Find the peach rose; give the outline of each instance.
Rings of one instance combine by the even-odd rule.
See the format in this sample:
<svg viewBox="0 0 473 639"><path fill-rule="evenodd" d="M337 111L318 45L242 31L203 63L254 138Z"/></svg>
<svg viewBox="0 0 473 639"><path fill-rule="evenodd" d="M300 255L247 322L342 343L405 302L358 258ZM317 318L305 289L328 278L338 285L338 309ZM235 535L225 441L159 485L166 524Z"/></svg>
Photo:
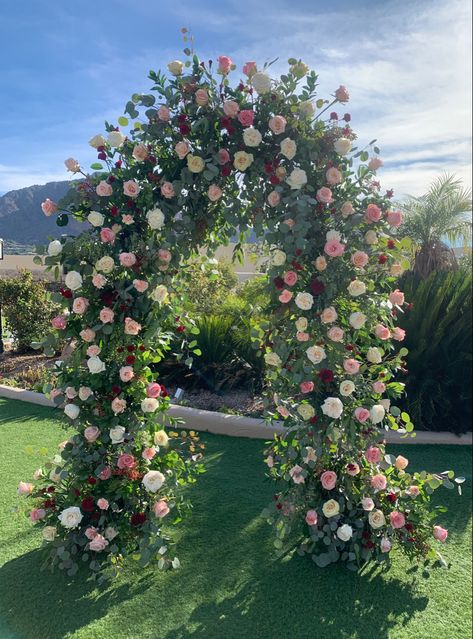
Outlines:
<svg viewBox="0 0 473 639"><path fill-rule="evenodd" d="M101 274L97 274L92 277L92 283L96 288L100 289L104 287L107 282L107 279Z"/></svg>
<svg viewBox="0 0 473 639"><path fill-rule="evenodd" d="M86 440L88 443L92 443L96 441L100 434L100 431L98 427L94 426L88 426L84 431L84 436Z"/></svg>
<svg viewBox="0 0 473 639"><path fill-rule="evenodd" d="M41 208L44 214L48 217L57 212L58 208L56 203L50 199L48 198L41 204Z"/></svg>
<svg viewBox="0 0 473 639"><path fill-rule="evenodd" d="M154 446L145 448L142 452L142 458L148 461L150 461L155 457L157 452Z"/></svg>
<svg viewBox="0 0 473 639"><path fill-rule="evenodd" d="M343 342L344 335L344 331L339 327L335 326L330 328L327 334L330 340L334 341L335 342Z"/></svg>
<svg viewBox="0 0 473 639"><path fill-rule="evenodd" d="M320 203L327 204L332 202L333 198L331 190L327 187L323 187L319 189L318 190L316 194L316 198Z"/></svg>
<svg viewBox="0 0 473 639"><path fill-rule="evenodd" d="M125 325L124 330L125 334L132 335L137 335L140 331L142 327L139 323L135 321L131 318L127 317L126 319L125 317Z"/></svg>
<svg viewBox="0 0 473 639"><path fill-rule="evenodd" d="M341 103L345 103L349 101L349 93L347 89L344 85L340 85L340 86L335 92L335 96L337 100Z"/></svg>
<svg viewBox="0 0 473 639"><path fill-rule="evenodd" d="M400 328L401 327L395 327L393 330L392 336L394 340L399 341L403 341L405 338L406 332L405 330Z"/></svg>
<svg viewBox="0 0 473 639"><path fill-rule="evenodd" d="M342 205L340 210L343 217L347 217L351 215L355 212L353 205L350 201L345 201Z"/></svg>
<svg viewBox="0 0 473 639"><path fill-rule="evenodd" d="M294 271L289 271L284 274L283 280L288 286L292 286L295 285L298 279L297 273Z"/></svg>
<svg viewBox="0 0 473 639"><path fill-rule="evenodd" d="M309 393L313 391L314 387L314 383L311 381L300 382L300 389L302 393Z"/></svg>
<svg viewBox="0 0 473 639"><path fill-rule="evenodd" d="M103 307L99 313L99 317L102 323L106 324L107 323L112 323L114 319L114 313L110 308L106 307Z"/></svg>
<svg viewBox="0 0 473 639"><path fill-rule="evenodd" d="M133 282L133 287L140 293L142 293L146 291L149 287L148 281L144 280L134 279Z"/></svg>
<svg viewBox="0 0 473 639"><path fill-rule="evenodd" d="M397 211L389 211L386 216L387 221L389 225L396 228L400 226L403 222L403 216L401 212L402 211L395 210Z"/></svg>
<svg viewBox="0 0 473 639"><path fill-rule="evenodd" d="M281 303L289 303L293 296L293 293L290 291L286 289L279 295L279 298L278 298Z"/></svg>
<svg viewBox="0 0 473 639"><path fill-rule="evenodd" d="M161 121L166 122L168 122L170 118L170 111L168 107L164 105L161 105L158 110L158 117Z"/></svg>
<svg viewBox="0 0 473 639"><path fill-rule="evenodd" d="M222 196L222 191L218 185L214 184L213 184L209 186L207 194L209 198L210 201L214 202L219 200Z"/></svg>
<svg viewBox="0 0 473 639"><path fill-rule="evenodd" d="M306 514L305 519L306 523L310 526L313 526L317 524L318 516L317 517L317 512L314 510L308 510Z"/></svg>
<svg viewBox="0 0 473 639"><path fill-rule="evenodd" d="M113 191L112 186L108 183L104 181L100 181L96 188L96 192L98 196L103 197L107 197L111 195L112 195Z"/></svg>
<svg viewBox="0 0 473 639"><path fill-rule="evenodd" d="M146 160L146 159L149 155L147 147L143 144L141 143L134 146L132 154L135 160L139 161L140 162Z"/></svg>
<svg viewBox="0 0 473 639"><path fill-rule="evenodd" d="M375 328L375 334L378 339L383 340L387 340L391 337L391 333L388 327L385 326L381 324L377 324Z"/></svg>
<svg viewBox="0 0 473 639"><path fill-rule="evenodd" d="M111 403L111 407L112 411L115 415L123 413L126 410L127 404L126 400L118 398L114 398Z"/></svg>
<svg viewBox="0 0 473 639"><path fill-rule="evenodd" d="M245 127L248 127L253 125L254 117L254 113L251 109L246 109L239 112L238 117L239 122Z"/></svg>
<svg viewBox="0 0 473 639"><path fill-rule="evenodd" d="M405 302L405 298L404 293L399 290L400 289L396 289L390 293L389 298L390 302L394 305L402 306Z"/></svg>
<svg viewBox="0 0 473 639"><path fill-rule="evenodd" d="M156 398L160 396L161 392L161 387L158 383L154 382L150 384L149 384L146 390L147 397L152 398Z"/></svg>
<svg viewBox="0 0 473 639"><path fill-rule="evenodd" d="M136 465L136 461L133 455L126 453L120 455L117 461L117 467L121 469L133 469Z"/></svg>
<svg viewBox="0 0 473 639"><path fill-rule="evenodd" d="M170 509L166 501L164 500L158 500L160 501L154 503L153 508L154 515L158 518L162 518L166 516L170 511Z"/></svg>
<svg viewBox="0 0 473 639"><path fill-rule="evenodd" d="M364 407L357 407L354 412L354 415L358 422L363 423L364 423L369 419L370 415L370 411Z"/></svg>
<svg viewBox="0 0 473 639"><path fill-rule="evenodd" d="M109 503L107 499L103 498L99 498L97 501L97 505L100 510L107 510L109 507Z"/></svg>
<svg viewBox="0 0 473 639"><path fill-rule="evenodd" d="M203 89L198 89L195 93L195 100L197 105L199 106L203 106L207 105L209 101L209 97L207 91Z"/></svg>
<svg viewBox="0 0 473 639"><path fill-rule="evenodd" d="M268 194L267 200L270 206L274 207L278 205L280 201L280 196L278 192L273 190L273 191Z"/></svg>
<svg viewBox="0 0 473 639"><path fill-rule="evenodd" d="M123 191L125 195L129 197L134 198L138 196L140 192L140 186L136 181L132 180L129 180L123 183Z"/></svg>
<svg viewBox="0 0 473 639"><path fill-rule="evenodd" d="M124 366L120 368L119 373L120 379L124 382L128 382L132 380L134 376L134 372L132 367L130 366Z"/></svg>
<svg viewBox="0 0 473 639"><path fill-rule="evenodd" d="M90 541L89 545L89 549L92 551L96 552L100 552L104 550L109 544L109 543L101 534L97 534L92 541Z"/></svg>
<svg viewBox="0 0 473 639"><path fill-rule="evenodd" d="M381 474L376 474L378 475L375 475L371 478L370 483L373 489L377 491L385 490L387 486L387 479L385 476Z"/></svg>
<svg viewBox="0 0 473 639"><path fill-rule="evenodd" d="M331 471L326 471L321 475L320 480L324 489L327 490L332 490L335 488L337 480L337 476L335 472Z"/></svg>
<svg viewBox="0 0 473 639"><path fill-rule="evenodd" d="M381 212L380 208L376 205L371 203L367 207L364 218L368 223L373 223L378 222L381 218Z"/></svg>
<svg viewBox="0 0 473 639"><path fill-rule="evenodd" d="M224 75L228 74L229 73L231 69L233 64L232 60L228 56L222 55L218 57L218 71Z"/></svg>
<svg viewBox="0 0 473 639"><path fill-rule="evenodd" d="M92 329L88 328L84 329L80 332L80 337L86 342L91 342L95 339L96 333Z"/></svg>
<svg viewBox="0 0 473 639"><path fill-rule="evenodd" d="M381 451L378 447L372 446L365 451L365 457L368 462L376 464L380 462L381 458Z"/></svg>
<svg viewBox="0 0 473 639"><path fill-rule="evenodd" d="M128 267L132 267L136 262L137 261L136 256L132 253L122 252L119 256L119 260L122 266Z"/></svg>
<svg viewBox="0 0 473 639"><path fill-rule="evenodd" d="M282 115L277 115L270 118L269 123L269 127L272 132L276 135L280 135L280 134L284 133L287 123L286 119Z"/></svg>
<svg viewBox="0 0 473 639"><path fill-rule="evenodd" d="M80 315L84 314L89 306L89 302L86 298L82 297L77 297L79 298L75 298L73 304L72 308L73 312L79 315Z"/></svg>
<svg viewBox="0 0 473 639"><path fill-rule="evenodd" d="M325 324L332 323L336 321L338 317L338 315L334 307L330 306L332 307L326 307L322 312L320 318L321 322Z"/></svg>
<svg viewBox="0 0 473 639"><path fill-rule="evenodd" d="M356 251L351 257L351 261L354 266L358 268L363 268L368 263L369 259L368 255L365 252L361 251Z"/></svg>
<svg viewBox="0 0 473 639"><path fill-rule="evenodd" d="M324 252L331 257L338 257L343 255L345 250L345 246L337 240L330 240L325 243Z"/></svg>
<svg viewBox="0 0 473 639"><path fill-rule="evenodd" d="M343 361L343 367L346 372L350 374L357 374L360 368L361 364L361 363L356 360L352 358Z"/></svg>
<svg viewBox="0 0 473 639"><path fill-rule="evenodd" d="M167 199L172 199L175 195L175 193L174 188L171 182L170 182L165 181L162 185L160 190L162 195Z"/></svg>
<svg viewBox="0 0 473 639"><path fill-rule="evenodd" d="M408 459L400 455L396 457L395 463L395 467L400 470L405 470L406 467L407 469L408 463Z"/></svg>
<svg viewBox="0 0 473 639"><path fill-rule="evenodd" d="M184 159L189 152L190 148L187 142L183 141L180 141L175 145L174 149L180 160Z"/></svg>
<svg viewBox="0 0 473 639"><path fill-rule="evenodd" d="M341 173L337 168L333 167L330 167L326 172L326 179L328 184L332 186L332 185L336 185L341 183L343 179L343 177Z"/></svg>
<svg viewBox="0 0 473 639"><path fill-rule="evenodd" d="M228 100L223 103L223 108L225 115L232 118L236 117L240 109L240 108L237 102L232 100Z"/></svg>
<svg viewBox="0 0 473 639"><path fill-rule="evenodd" d="M442 527L438 525L437 525L433 527L433 534L434 538L444 544L448 536L448 530L447 530Z"/></svg>

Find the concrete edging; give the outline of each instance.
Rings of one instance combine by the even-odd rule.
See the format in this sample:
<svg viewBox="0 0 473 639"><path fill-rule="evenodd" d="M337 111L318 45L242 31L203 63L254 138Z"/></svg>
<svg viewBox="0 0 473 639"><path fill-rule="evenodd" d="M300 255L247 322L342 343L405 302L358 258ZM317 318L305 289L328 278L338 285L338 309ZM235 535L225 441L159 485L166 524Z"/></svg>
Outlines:
<svg viewBox="0 0 473 639"><path fill-rule="evenodd" d="M275 422L270 426L262 419L247 417L197 409L171 404L169 415L174 418L182 419L184 423L180 427L222 435L270 440L274 434L282 435L286 430L280 422ZM419 431L414 439L410 437L402 439L400 435L394 431L390 431L384 436L389 444L431 444L454 445L472 445L472 433L466 433L459 436L448 432L435 432ZM48 407L55 407L54 403L42 394L22 389L6 386L0 384L0 397L22 401Z"/></svg>

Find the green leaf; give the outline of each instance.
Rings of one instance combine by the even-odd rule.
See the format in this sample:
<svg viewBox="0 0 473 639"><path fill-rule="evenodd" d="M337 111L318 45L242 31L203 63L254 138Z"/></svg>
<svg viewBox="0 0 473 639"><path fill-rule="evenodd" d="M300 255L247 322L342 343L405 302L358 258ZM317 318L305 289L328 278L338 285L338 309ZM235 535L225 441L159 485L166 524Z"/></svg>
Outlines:
<svg viewBox="0 0 473 639"><path fill-rule="evenodd" d="M129 122L128 118L127 118L124 116L120 116L118 119L118 123L119 125L124 127L128 126Z"/></svg>
<svg viewBox="0 0 473 639"><path fill-rule="evenodd" d="M103 165L100 163L96 162L90 165L90 167L91 169L96 170L101 170L103 169Z"/></svg>

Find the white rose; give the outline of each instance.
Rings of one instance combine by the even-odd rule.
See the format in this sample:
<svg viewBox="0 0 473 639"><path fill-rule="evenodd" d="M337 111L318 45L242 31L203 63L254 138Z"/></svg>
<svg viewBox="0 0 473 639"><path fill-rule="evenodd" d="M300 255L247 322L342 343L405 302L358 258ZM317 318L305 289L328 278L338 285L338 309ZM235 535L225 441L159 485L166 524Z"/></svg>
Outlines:
<svg viewBox="0 0 473 639"><path fill-rule="evenodd" d="M300 317L295 322L297 330L300 332L304 332L307 329L308 325L308 320L304 317Z"/></svg>
<svg viewBox="0 0 473 639"><path fill-rule="evenodd" d="M90 357L87 361L87 366L91 374L98 374L104 371L106 367L105 368L105 363L97 356L92 356L94 357Z"/></svg>
<svg viewBox="0 0 473 639"><path fill-rule="evenodd" d="M65 285L70 289L74 291L81 287L83 282L82 277L77 271L71 271L66 274L65 280Z"/></svg>
<svg viewBox="0 0 473 639"><path fill-rule="evenodd" d="M299 189L307 183L307 176L305 171L296 167L290 174L286 181L292 189Z"/></svg>
<svg viewBox="0 0 473 639"><path fill-rule="evenodd" d="M334 240L340 243L341 239L341 233L335 230L331 230L326 233L326 241L330 241Z"/></svg>
<svg viewBox="0 0 473 639"><path fill-rule="evenodd" d="M324 503L322 507L323 514L328 518L338 515L340 511L340 506L338 502L333 499L331 499Z"/></svg>
<svg viewBox="0 0 473 639"><path fill-rule="evenodd" d="M120 147L123 143L125 140L125 136L121 133L118 131L113 131L108 134L107 140L110 146L115 147Z"/></svg>
<svg viewBox="0 0 473 639"><path fill-rule="evenodd" d="M299 111L302 116L307 118L312 116L315 112L315 108L312 102L310 101L302 101L299 105Z"/></svg>
<svg viewBox="0 0 473 639"><path fill-rule="evenodd" d="M372 422L372 423L376 424L382 422L385 416L385 411L384 407L380 404L377 404L372 406L370 410L370 418Z"/></svg>
<svg viewBox="0 0 473 639"><path fill-rule="evenodd" d="M72 420L76 419L80 413L80 409L77 405L73 404L67 404L64 408L64 413Z"/></svg>
<svg viewBox="0 0 473 639"><path fill-rule="evenodd" d="M167 288L163 285L157 285L150 294L150 298L154 301L159 303L163 303L167 298L168 296L168 292Z"/></svg>
<svg viewBox="0 0 473 639"><path fill-rule="evenodd" d="M165 218L163 213L161 209L157 208L150 211L146 214L146 218L151 229L156 230L161 229L164 223Z"/></svg>
<svg viewBox="0 0 473 639"><path fill-rule="evenodd" d="M372 363L377 364L381 363L382 359L381 353L377 347L370 347L367 352L366 357L368 361Z"/></svg>
<svg viewBox="0 0 473 639"><path fill-rule="evenodd" d="M350 325L356 330L358 330L363 327L366 322L367 318L363 313L359 312L355 312L350 314L349 321Z"/></svg>
<svg viewBox="0 0 473 639"><path fill-rule="evenodd" d="M252 127L249 127L244 130L243 135L243 139L245 144L250 147L258 147L262 140L262 136L260 132L256 129Z"/></svg>
<svg viewBox="0 0 473 639"><path fill-rule="evenodd" d="M142 479L142 483L147 491L153 493L157 492L163 485L165 480L165 476L159 471L154 470L146 473Z"/></svg>
<svg viewBox="0 0 473 639"><path fill-rule="evenodd" d="M347 288L347 289L349 293L352 297L357 297L365 293L366 291L366 286L362 281L358 280L352 280Z"/></svg>
<svg viewBox="0 0 473 639"><path fill-rule="evenodd" d="M158 399L154 398L149 398L147 397L141 401L141 408L144 413L150 413L156 411L159 405Z"/></svg>
<svg viewBox="0 0 473 639"><path fill-rule="evenodd" d="M51 256L56 256L60 254L62 250L62 243L58 240L54 240L49 243L48 248L48 255Z"/></svg>
<svg viewBox="0 0 473 639"><path fill-rule="evenodd" d="M95 269L104 273L111 273L115 266L114 259L108 256L104 256L97 261L95 265Z"/></svg>
<svg viewBox="0 0 473 639"><path fill-rule="evenodd" d="M82 401L86 401L93 393L93 391L88 387L80 387L78 393L79 397Z"/></svg>
<svg viewBox="0 0 473 639"><path fill-rule="evenodd" d="M280 266L284 264L286 260L286 254L281 250L277 249L271 252L271 261L272 265L276 266Z"/></svg>
<svg viewBox="0 0 473 639"><path fill-rule="evenodd" d="M347 138L342 137L335 141L334 146L335 151L340 155L345 155L350 151L351 147L351 141Z"/></svg>
<svg viewBox="0 0 473 639"><path fill-rule="evenodd" d="M389 411L391 403L391 400L389 399L383 399L379 401L379 403L385 410L387 412Z"/></svg>
<svg viewBox="0 0 473 639"><path fill-rule="evenodd" d="M307 404L302 404L298 406L297 411L304 421L305 420L310 420L315 415L315 411L313 407L311 405Z"/></svg>
<svg viewBox="0 0 473 639"><path fill-rule="evenodd" d="M378 238L374 230L368 230L365 235L364 238L365 238L365 242L369 245L374 245L378 243Z"/></svg>
<svg viewBox="0 0 473 639"><path fill-rule="evenodd" d="M309 310L312 308L314 300L313 296L309 293L305 292L301 292L296 295L295 302L296 306L302 310Z"/></svg>
<svg viewBox="0 0 473 639"><path fill-rule="evenodd" d="M181 75L184 67L184 65L181 61L175 60L167 64L168 69L172 75L177 76Z"/></svg>
<svg viewBox="0 0 473 639"><path fill-rule="evenodd" d="M52 526L47 526L43 528L42 533L43 539L47 541L52 541L56 538L57 531L56 527Z"/></svg>
<svg viewBox="0 0 473 639"><path fill-rule="evenodd" d="M265 363L270 366L280 367L282 363L281 359L277 353L271 352L270 353L266 353L264 356Z"/></svg>
<svg viewBox="0 0 473 639"><path fill-rule="evenodd" d="M317 364L324 360L326 358L326 354L325 350L321 347L316 345L308 348L306 352L308 358L312 363Z"/></svg>
<svg viewBox="0 0 473 639"><path fill-rule="evenodd" d="M345 380L341 382L339 389L342 396L349 396L353 393L355 389L355 385L352 381L348 380Z"/></svg>
<svg viewBox="0 0 473 639"><path fill-rule="evenodd" d="M60 474L58 473L56 473L55 469L54 469L50 471L49 478L52 482L57 483L60 481Z"/></svg>
<svg viewBox="0 0 473 639"><path fill-rule="evenodd" d="M345 542L352 538L353 530L351 526L347 524L345 524L338 528L337 533L337 537L341 540Z"/></svg>
<svg viewBox="0 0 473 639"><path fill-rule="evenodd" d="M124 436L126 431L125 427L121 426L117 426L109 430L109 434L111 441L112 444L116 444L121 443L124 441Z"/></svg>
<svg viewBox="0 0 473 639"><path fill-rule="evenodd" d="M154 433L154 443L158 446L164 447L168 446L169 440L169 438L167 434L164 430L160 430Z"/></svg>
<svg viewBox="0 0 473 639"><path fill-rule="evenodd" d="M73 506L63 510L58 517L60 522L64 527L69 529L76 528L82 520L83 516L81 512L79 507Z"/></svg>
<svg viewBox="0 0 473 639"><path fill-rule="evenodd" d="M261 72L256 72L253 76L251 81L252 85L258 94L265 94L271 91L271 81L270 77L266 74Z"/></svg>
<svg viewBox="0 0 473 639"><path fill-rule="evenodd" d="M329 417L337 419L342 415L343 411L343 404L339 398L329 397L325 399L324 403L321 407L323 413Z"/></svg>
<svg viewBox="0 0 473 639"><path fill-rule="evenodd" d="M89 145L93 147L93 148L97 148L106 144L106 140L105 139L101 134L97 134L89 140Z"/></svg>
<svg viewBox="0 0 473 639"><path fill-rule="evenodd" d="M87 219L91 225L95 227L99 227L103 225L105 220L104 216L99 212L97 211L91 211L88 216Z"/></svg>
<svg viewBox="0 0 473 639"><path fill-rule="evenodd" d="M381 510L376 509L369 513L368 519L370 526L374 529L378 529L385 525L386 521L384 514Z"/></svg>
<svg viewBox="0 0 473 639"><path fill-rule="evenodd" d="M295 141L288 137L286 138L280 143L281 153L283 155L289 160L293 159L295 155L297 150L297 146Z"/></svg>

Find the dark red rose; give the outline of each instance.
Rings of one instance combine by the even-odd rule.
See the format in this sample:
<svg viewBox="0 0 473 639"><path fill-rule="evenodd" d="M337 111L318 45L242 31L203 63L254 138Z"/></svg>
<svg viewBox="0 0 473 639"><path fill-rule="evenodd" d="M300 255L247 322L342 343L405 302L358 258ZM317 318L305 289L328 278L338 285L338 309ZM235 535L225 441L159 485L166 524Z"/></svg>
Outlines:
<svg viewBox="0 0 473 639"><path fill-rule="evenodd" d="M186 330L185 326L181 325L176 328L176 330L179 334L180 333L184 332Z"/></svg>
<svg viewBox="0 0 473 639"><path fill-rule="evenodd" d="M302 254L302 249L298 248L297 250L296 248L295 255L297 256L301 256Z"/></svg>
<svg viewBox="0 0 473 639"><path fill-rule="evenodd" d="M346 350L348 351L352 351L354 350L354 346L351 344L347 344L345 347Z"/></svg>
<svg viewBox="0 0 473 639"><path fill-rule="evenodd" d="M182 124L179 126L179 130L182 135L187 135L189 134L191 129L190 128L187 124Z"/></svg>
<svg viewBox="0 0 473 639"><path fill-rule="evenodd" d="M187 118L186 114L179 114L177 117L177 119L179 123L183 123L186 122Z"/></svg>
<svg viewBox="0 0 473 639"><path fill-rule="evenodd" d="M276 288L276 289L281 290L284 288L284 281L282 278L278 277L275 277L273 281Z"/></svg>
<svg viewBox="0 0 473 639"><path fill-rule="evenodd" d="M373 549L374 547L374 543L371 541L369 540L364 544L365 548L369 549Z"/></svg>
<svg viewBox="0 0 473 639"><path fill-rule="evenodd" d="M329 369L324 368L319 371L318 376L321 380L322 382L326 383L330 383L334 380L334 376L333 372Z"/></svg>
<svg viewBox="0 0 473 639"><path fill-rule="evenodd" d="M313 424L317 423L318 419L318 418L315 414L311 419L310 417L309 423ZM310 436L312 436L313 433L310 430L308 434Z"/></svg>
<svg viewBox="0 0 473 639"><path fill-rule="evenodd" d="M167 389L166 390L165 386L161 385L161 397L168 397L169 395Z"/></svg>
<svg viewBox="0 0 473 639"><path fill-rule="evenodd" d="M94 501L93 497L89 496L85 498L84 498L81 503L81 510L88 513L93 512L95 506L94 505Z"/></svg>
<svg viewBox="0 0 473 639"><path fill-rule="evenodd" d="M117 350L118 353L120 353L124 352L124 348L122 347L118 347Z"/></svg>
<svg viewBox="0 0 473 639"><path fill-rule="evenodd" d="M394 194L394 190L392 189L386 191L386 197L390 199L392 198Z"/></svg>
<svg viewBox="0 0 473 639"><path fill-rule="evenodd" d="M397 500L397 496L395 492L390 492L386 494L386 499L391 503L395 503Z"/></svg>
<svg viewBox="0 0 473 639"><path fill-rule="evenodd" d="M60 293L64 298L69 299L73 298L73 294L71 290L70 289L62 288L60 289Z"/></svg>
<svg viewBox="0 0 473 639"><path fill-rule="evenodd" d="M144 513L133 513L130 519L130 523L134 526L139 526L145 523L146 519L146 514Z"/></svg>
<svg viewBox="0 0 473 639"><path fill-rule="evenodd" d="M224 116L220 118L220 122L221 128L228 129L231 125L231 120L229 117L225 116Z"/></svg>
<svg viewBox="0 0 473 639"><path fill-rule="evenodd" d="M112 390L112 393L116 395L119 395L121 391L121 387L114 385L111 390Z"/></svg>
<svg viewBox="0 0 473 639"><path fill-rule="evenodd" d="M130 355L126 357L126 364L131 365L132 365L135 363L136 359L136 357L132 355Z"/></svg>
<svg viewBox="0 0 473 639"><path fill-rule="evenodd" d="M75 496L80 496L81 492L79 489L75 488L73 490Z"/></svg>
<svg viewBox="0 0 473 639"><path fill-rule="evenodd" d="M227 165L221 167L221 175L225 176L226 177L230 175L231 173L231 166L227 164Z"/></svg>
<svg viewBox="0 0 473 639"><path fill-rule="evenodd" d="M102 144L101 146L98 146L97 149L98 152L101 152L105 150L105 148Z"/></svg>
<svg viewBox="0 0 473 639"><path fill-rule="evenodd" d="M144 345L140 345L139 348L140 351L143 352L147 349L146 348Z"/></svg>
<svg viewBox="0 0 473 639"><path fill-rule="evenodd" d="M131 353L132 352L134 352L136 347L133 345L127 345L126 350L127 348L127 351Z"/></svg>
<svg viewBox="0 0 473 639"><path fill-rule="evenodd" d="M236 131L235 127L230 125L230 126L227 127L227 132L229 135L233 135L237 132Z"/></svg>
<svg viewBox="0 0 473 639"><path fill-rule="evenodd" d="M89 476L87 480L87 483L91 485L95 485L97 483L97 479L95 477L91 476Z"/></svg>
<svg viewBox="0 0 473 639"><path fill-rule="evenodd" d="M333 120L338 120L338 114L335 112L331 112L330 115L330 119Z"/></svg>
<svg viewBox="0 0 473 639"><path fill-rule="evenodd" d="M282 509L282 505L279 503L277 503L276 506L277 509L280 510Z"/></svg>
<svg viewBox="0 0 473 639"><path fill-rule="evenodd" d="M113 304L113 294L110 292L105 292L101 294L101 299L106 306L112 306Z"/></svg>
<svg viewBox="0 0 473 639"><path fill-rule="evenodd" d="M109 175L107 179L107 180L110 184L114 182L115 182L116 179L115 176L111 175Z"/></svg>
<svg viewBox="0 0 473 639"><path fill-rule="evenodd" d="M319 280L315 279L317 280L313 280L310 284L310 289L313 295L319 295L323 293L325 289L325 284Z"/></svg>
<svg viewBox="0 0 473 639"><path fill-rule="evenodd" d="M51 509L55 508L56 504L54 500L53 500L48 499L43 502L43 507L46 509Z"/></svg>
<svg viewBox="0 0 473 639"><path fill-rule="evenodd" d="M55 488L54 486L50 486L46 489L47 493L54 493L56 489Z"/></svg>
<svg viewBox="0 0 473 639"><path fill-rule="evenodd" d="M345 113L343 117L344 121L346 122L350 122L351 120L351 115L349 113Z"/></svg>
<svg viewBox="0 0 473 639"><path fill-rule="evenodd" d="M371 535L369 531L363 531L362 536L363 539L370 539L371 537Z"/></svg>
<svg viewBox="0 0 473 639"><path fill-rule="evenodd" d="M272 174L273 170L273 166L272 163L265 163L264 168L265 172L269 175Z"/></svg>
<svg viewBox="0 0 473 639"><path fill-rule="evenodd" d="M97 157L99 157L97 158L101 160L105 160L107 159L107 155L103 152L99 152Z"/></svg>
<svg viewBox="0 0 473 639"><path fill-rule="evenodd" d="M414 529L414 528L413 524L408 522L408 523L405 524L405 528L408 532L412 532Z"/></svg>
<svg viewBox="0 0 473 639"><path fill-rule="evenodd" d="M273 175L270 178L270 183L273 185L278 185L280 183L280 179L277 176Z"/></svg>
<svg viewBox="0 0 473 639"><path fill-rule="evenodd" d="M122 164L122 160L118 160L115 164L116 169L117 168L121 168Z"/></svg>
<svg viewBox="0 0 473 639"><path fill-rule="evenodd" d="M118 215L118 207L115 206L115 205L110 208L110 214L115 217L116 216Z"/></svg>
<svg viewBox="0 0 473 639"><path fill-rule="evenodd" d="M378 262L381 264L385 264L387 262L388 258L386 255L382 254L380 256L379 254Z"/></svg>
<svg viewBox="0 0 473 639"><path fill-rule="evenodd" d="M391 249L395 248L395 244L394 240L390 239L389 239L387 243L387 247Z"/></svg>

